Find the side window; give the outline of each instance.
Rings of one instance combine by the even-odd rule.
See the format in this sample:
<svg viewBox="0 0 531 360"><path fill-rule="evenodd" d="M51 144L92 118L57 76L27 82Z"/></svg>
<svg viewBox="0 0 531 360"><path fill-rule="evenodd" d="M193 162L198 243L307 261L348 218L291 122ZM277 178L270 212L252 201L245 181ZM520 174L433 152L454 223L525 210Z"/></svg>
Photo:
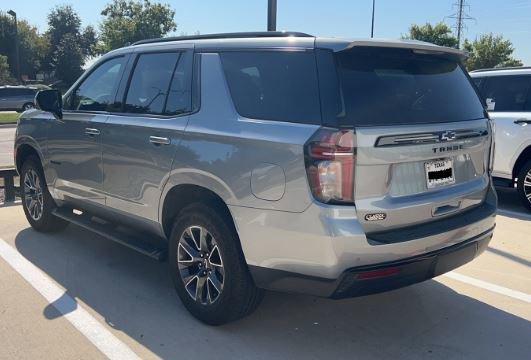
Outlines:
<svg viewBox="0 0 531 360"><path fill-rule="evenodd" d="M527 100L525 105L524 106L524 111L531 111L531 76L529 76L528 79L529 85L527 95Z"/></svg>
<svg viewBox="0 0 531 360"><path fill-rule="evenodd" d="M11 97L15 96L15 94L14 89L10 88L6 88L5 90L4 88L4 92L3 96L7 97Z"/></svg>
<svg viewBox="0 0 531 360"><path fill-rule="evenodd" d="M74 92L71 102L71 107L66 104L65 109L70 110L93 111L106 111L109 105L113 103L115 95L125 63L125 57L118 57L107 61L100 65L93 71L84 80Z"/></svg>
<svg viewBox="0 0 531 360"><path fill-rule="evenodd" d="M168 93L172 91L170 84L174 91L172 99L173 112L177 112L181 105L178 98L183 95L183 87L176 83L182 78L177 74L172 82L173 75L180 55L179 53L149 53L139 55L130 82L126 97L125 106L125 112L135 113L158 114L158 115L165 114L165 110Z"/></svg>
<svg viewBox="0 0 531 360"><path fill-rule="evenodd" d="M222 63L232 98L239 114L250 118L312 124L321 124L321 115L316 64L314 52L288 51L235 51L220 53Z"/></svg>
<svg viewBox="0 0 531 360"><path fill-rule="evenodd" d="M192 107L191 101L192 81L192 74L193 70L192 65L192 55L189 53L182 53L178 61L179 61L173 76L170 87L164 114L169 115L176 115L188 112L190 112Z"/></svg>
<svg viewBox="0 0 531 360"><path fill-rule="evenodd" d="M484 82L485 77L474 77L472 79L476 86L480 91L482 90L482 86Z"/></svg>
<svg viewBox="0 0 531 360"><path fill-rule="evenodd" d="M482 92L484 95L488 111L501 112L522 111L526 102L526 98L530 85L529 77L523 76L492 76L494 77L489 77Z"/></svg>

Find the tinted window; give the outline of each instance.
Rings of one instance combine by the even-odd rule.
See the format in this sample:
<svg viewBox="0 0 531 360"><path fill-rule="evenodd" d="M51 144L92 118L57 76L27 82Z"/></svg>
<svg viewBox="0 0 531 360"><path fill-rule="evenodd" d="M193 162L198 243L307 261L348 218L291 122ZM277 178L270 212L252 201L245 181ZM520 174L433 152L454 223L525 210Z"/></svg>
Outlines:
<svg viewBox="0 0 531 360"><path fill-rule="evenodd" d="M526 102L526 98L531 84L531 77L527 76L493 76L488 78L482 92L486 102L489 111L505 112L516 111L522 111Z"/></svg>
<svg viewBox="0 0 531 360"><path fill-rule="evenodd" d="M164 113L167 115L176 115L191 111L191 93L192 83L191 79L192 75L192 55L187 53L182 53L178 61L179 61L171 82L165 109Z"/></svg>
<svg viewBox="0 0 531 360"><path fill-rule="evenodd" d="M125 61L123 57L119 57L107 61L99 66L94 70L88 76L75 91L73 97L71 107L66 104L65 109L81 110L86 111L106 111L109 105L113 103L116 90L118 86Z"/></svg>
<svg viewBox="0 0 531 360"><path fill-rule="evenodd" d="M5 89L0 89L1 93L0 93L1 95L6 97L15 96L15 94L14 89L10 88L3 88Z"/></svg>
<svg viewBox="0 0 531 360"><path fill-rule="evenodd" d="M139 56L131 79L125 103L125 111L134 113L163 114L167 97L170 87L170 83L179 57L179 53L154 53L152 54L143 54ZM179 89L176 84L176 91Z"/></svg>
<svg viewBox="0 0 531 360"><path fill-rule="evenodd" d="M481 89L483 83L485 78L481 77L482 78L478 77L474 77L473 79L472 77L473 82L474 82L478 89Z"/></svg>
<svg viewBox="0 0 531 360"><path fill-rule="evenodd" d="M35 91L31 89L25 88L13 88L15 89L11 89L10 94L12 96L30 96L35 95Z"/></svg>
<svg viewBox="0 0 531 360"><path fill-rule="evenodd" d="M338 69L340 91L335 93L333 97L327 95L322 97L337 99L333 105L328 105L326 109L335 109L335 115L340 125L357 125L361 126L450 122L483 118L483 107L477 94L464 71L456 61L436 56L416 53L407 49L363 48L361 47L336 53L335 59Z"/></svg>
<svg viewBox="0 0 531 360"><path fill-rule="evenodd" d="M313 52L261 51L252 52L226 52L221 54L223 66L233 100L237 110L240 115L251 118L303 123L320 124L320 112L317 76L315 60Z"/></svg>

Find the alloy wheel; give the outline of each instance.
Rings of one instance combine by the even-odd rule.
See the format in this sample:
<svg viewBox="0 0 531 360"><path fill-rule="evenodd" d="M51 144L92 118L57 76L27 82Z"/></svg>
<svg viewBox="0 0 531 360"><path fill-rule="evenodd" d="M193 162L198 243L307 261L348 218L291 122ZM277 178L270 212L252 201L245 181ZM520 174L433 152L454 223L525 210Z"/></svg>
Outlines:
<svg viewBox="0 0 531 360"><path fill-rule="evenodd" d="M524 194L526 197L528 202L531 203L531 170L529 170L525 176L523 183L523 190Z"/></svg>
<svg viewBox="0 0 531 360"><path fill-rule="evenodd" d="M42 188L40 182L39 176L35 170L31 169L25 173L24 177L23 186L25 206L33 220L38 221L42 217L43 211L43 193Z"/></svg>
<svg viewBox="0 0 531 360"><path fill-rule="evenodd" d="M177 254L178 266L180 275L189 296L195 301L203 305L210 305L218 300L223 290L225 273L221 253L218 245L215 239L207 229L201 226L190 226L184 230L179 240Z"/></svg>

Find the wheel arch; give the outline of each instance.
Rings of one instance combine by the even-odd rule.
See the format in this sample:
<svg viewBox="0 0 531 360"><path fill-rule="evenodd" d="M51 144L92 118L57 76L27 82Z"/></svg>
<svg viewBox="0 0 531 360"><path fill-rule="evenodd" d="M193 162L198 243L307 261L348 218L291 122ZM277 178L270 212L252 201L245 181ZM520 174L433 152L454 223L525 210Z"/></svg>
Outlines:
<svg viewBox="0 0 531 360"><path fill-rule="evenodd" d="M41 163L42 167L42 156L35 146L31 144L27 143L23 143L16 146L15 152L15 166L18 173L20 174L22 167L23 163L25 162L27 158L33 155L37 157Z"/></svg>
<svg viewBox="0 0 531 360"><path fill-rule="evenodd" d="M517 178L520 171L523 165L529 160L531 160L531 145L528 145L520 154L515 162L514 167L513 165L512 175L513 179Z"/></svg>
<svg viewBox="0 0 531 360"><path fill-rule="evenodd" d="M212 190L203 186L194 184L182 183L171 187L166 193L162 202L160 214L160 222L165 235L169 239L174 221L182 209L191 204L199 202L218 209L223 217L227 220L230 225L237 234L235 221L226 202L222 197Z"/></svg>

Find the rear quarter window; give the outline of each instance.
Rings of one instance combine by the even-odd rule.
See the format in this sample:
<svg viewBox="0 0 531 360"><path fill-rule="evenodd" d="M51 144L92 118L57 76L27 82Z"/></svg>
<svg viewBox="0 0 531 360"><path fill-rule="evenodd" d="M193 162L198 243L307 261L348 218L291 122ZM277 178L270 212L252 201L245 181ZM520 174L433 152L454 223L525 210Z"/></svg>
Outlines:
<svg viewBox="0 0 531 360"><path fill-rule="evenodd" d="M242 116L255 119L259 119L311 124L320 124L321 120L317 71L314 53L310 51L231 51L220 53L223 67L233 101L237 111Z"/></svg>

